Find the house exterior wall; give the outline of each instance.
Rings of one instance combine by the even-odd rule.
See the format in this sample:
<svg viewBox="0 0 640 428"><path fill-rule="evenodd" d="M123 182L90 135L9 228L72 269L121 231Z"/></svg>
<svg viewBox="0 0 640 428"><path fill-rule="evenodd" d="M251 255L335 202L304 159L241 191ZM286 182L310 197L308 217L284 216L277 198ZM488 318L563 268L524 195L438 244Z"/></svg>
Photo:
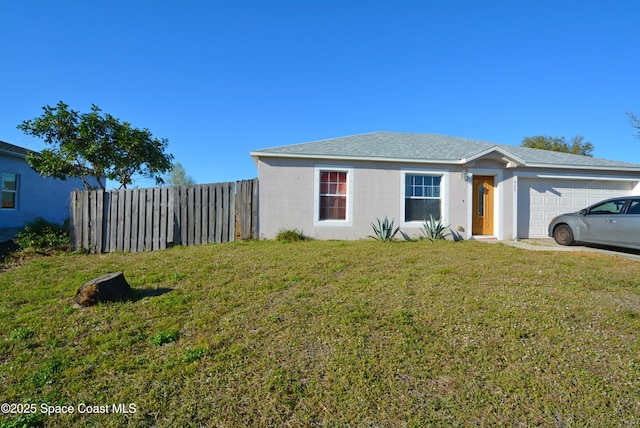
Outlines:
<svg viewBox="0 0 640 428"><path fill-rule="evenodd" d="M0 153L0 173L10 173L18 175L16 208L0 208L0 228L17 228L38 217L42 217L52 222L61 223L69 217L70 192L75 189L84 189L81 179L68 179L64 181L42 177L29 166L22 155L15 155ZM94 178L93 184L99 185Z"/></svg>
<svg viewBox="0 0 640 428"><path fill-rule="evenodd" d="M522 235L522 222L531 220L532 212L523 208L522 199L530 197L523 193L528 186L519 186L519 181L543 180L561 187L578 181L603 183L601 199L620 195L614 190L620 186L611 184L625 182L632 194L640 194L640 172L626 172L517 167L504 158L489 156L461 166L432 164L337 160L261 157L257 161L260 183L260 237L269 239L274 238L280 230L299 229L307 236L319 239L363 239L373 234L371 224L386 216L401 227L401 232L409 237L419 237L422 222L404 222L404 178L408 173L441 175L441 212L443 221L461 239L473 239L472 230L472 176L494 176L494 236L501 240L529 237ZM323 169L347 171L349 175L347 221L338 222L318 221L318 171ZM557 195L549 194L549 200Z"/></svg>
<svg viewBox="0 0 640 428"><path fill-rule="evenodd" d="M373 234L371 224L386 216L400 226L402 232L410 237L419 237L421 223L404 221L403 177L408 173L441 175L441 210L443 221L464 238L468 237L466 206L468 202L469 183L462 177L462 168L453 168L449 166L382 162L359 162L276 158L260 158L257 163L260 182L260 234L262 238L270 239L275 237L280 230L299 229L306 235L317 239L363 239ZM346 170L350 175L347 203L347 220L343 222L319 221L315 208L317 204L317 170Z"/></svg>

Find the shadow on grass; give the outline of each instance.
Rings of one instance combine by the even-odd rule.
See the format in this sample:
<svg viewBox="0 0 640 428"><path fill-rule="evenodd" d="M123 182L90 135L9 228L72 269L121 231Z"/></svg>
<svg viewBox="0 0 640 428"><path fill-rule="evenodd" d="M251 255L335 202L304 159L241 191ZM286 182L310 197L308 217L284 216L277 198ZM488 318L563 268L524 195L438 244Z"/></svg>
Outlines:
<svg viewBox="0 0 640 428"><path fill-rule="evenodd" d="M581 245L585 247L615 252L636 255L640 255L640 249L634 249L630 248L620 247L605 245L586 243L580 243L580 242L576 244Z"/></svg>
<svg viewBox="0 0 640 428"><path fill-rule="evenodd" d="M11 240L3 242L0 243L0 262L1 262L8 256L15 251L19 249L18 245L16 244Z"/></svg>
<svg viewBox="0 0 640 428"><path fill-rule="evenodd" d="M154 297L158 297L168 293L174 290L173 288L163 287L162 288L148 289L132 289L133 293L133 297L128 300L135 302L147 298Z"/></svg>
<svg viewBox="0 0 640 428"><path fill-rule="evenodd" d="M131 293L124 296L123 295L117 296L111 296L107 297L103 295L99 297L93 296L90 301L84 301L81 304L78 300L78 294L74 297L74 302L78 307L89 308L101 304L105 304L129 302L136 303L145 299L154 297L158 297L168 293L174 290L173 288L161 287L163 288L147 289L139 289L131 288ZM0 428L2 428L1 423Z"/></svg>

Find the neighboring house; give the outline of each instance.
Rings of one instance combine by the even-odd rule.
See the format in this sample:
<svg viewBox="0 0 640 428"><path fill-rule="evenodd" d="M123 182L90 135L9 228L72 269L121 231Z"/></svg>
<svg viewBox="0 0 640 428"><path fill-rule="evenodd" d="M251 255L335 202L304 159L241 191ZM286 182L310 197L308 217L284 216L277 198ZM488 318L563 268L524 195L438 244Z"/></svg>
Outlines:
<svg viewBox="0 0 640 428"><path fill-rule="evenodd" d="M41 217L53 222L61 223L70 216L70 192L75 189L85 189L80 179L70 178L64 181L51 178L42 177L27 164L25 160L28 150L24 148L0 141L0 162L1 186L0 229L13 228L18 228L37 217ZM98 186L97 180L93 179L90 183Z"/></svg>
<svg viewBox="0 0 640 428"><path fill-rule="evenodd" d="M257 164L260 184L259 201L260 237L273 238L280 230L296 228L308 236L323 239L361 239L373 234L371 223L388 216L408 236L417 237L425 220L431 216L441 219L461 238L493 237L501 240L546 237L548 222L558 214L577 210L608 197L640 193L640 165L576 155L439 135L383 132L365 134L252 151L251 155Z"/></svg>

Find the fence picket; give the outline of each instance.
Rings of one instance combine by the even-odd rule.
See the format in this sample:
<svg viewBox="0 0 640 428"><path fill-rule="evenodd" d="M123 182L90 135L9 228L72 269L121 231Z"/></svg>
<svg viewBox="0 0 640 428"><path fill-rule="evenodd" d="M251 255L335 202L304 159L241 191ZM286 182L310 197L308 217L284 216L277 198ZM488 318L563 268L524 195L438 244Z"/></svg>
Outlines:
<svg viewBox="0 0 640 428"><path fill-rule="evenodd" d="M82 194L80 191L75 191L75 190L71 192L70 214L71 228L70 227L71 235L71 250L73 251L77 250L82 247L81 239L82 235L81 203L79 200Z"/></svg>
<svg viewBox="0 0 640 428"><path fill-rule="evenodd" d="M114 192L110 192L110 207L108 223L109 231L109 240L110 238L109 246L110 252L116 252L117 234L117 210L119 202L119 195L117 191L112 191Z"/></svg>
<svg viewBox="0 0 640 428"><path fill-rule="evenodd" d="M166 217L167 224L167 230L166 247L172 247L175 243L175 217L175 188L167 188L167 219Z"/></svg>
<svg viewBox="0 0 640 428"><path fill-rule="evenodd" d="M193 240L194 245L201 244L202 222L202 196L203 186L197 185L195 188L194 215L194 242Z"/></svg>
<svg viewBox="0 0 640 428"><path fill-rule="evenodd" d="M138 222L138 235L136 249L137 252L141 252L145 250L146 223L146 219L147 217L146 213L147 209L146 198L146 193L145 189L139 189L138 194L139 205Z"/></svg>
<svg viewBox="0 0 640 428"><path fill-rule="evenodd" d="M131 246L131 226L132 204L132 191L128 189L123 191L124 201L124 211L123 220L124 224L123 237L123 252L130 252Z"/></svg>
<svg viewBox="0 0 640 428"><path fill-rule="evenodd" d="M131 189L107 191L73 191L70 196L71 245L74 250L83 248L93 253L120 251L129 252L149 251L168 248L174 245L195 245L216 242L227 242L239 239L256 239L258 235L258 200L257 196L258 180L254 179L234 182L172 187L168 188Z"/></svg>
<svg viewBox="0 0 640 428"><path fill-rule="evenodd" d="M187 223L188 215L188 195L187 188L183 186L179 187L180 195L180 210L181 214L180 221L180 234L181 238L180 243L182 245L188 245L188 221Z"/></svg>
<svg viewBox="0 0 640 428"><path fill-rule="evenodd" d="M259 239L259 182L257 179L252 181L251 206L251 226L250 239Z"/></svg>
<svg viewBox="0 0 640 428"><path fill-rule="evenodd" d="M167 215L168 207L167 203L168 197L168 188L160 188L159 194L160 198L160 217L159 222L160 226L159 249L167 249Z"/></svg>
<svg viewBox="0 0 640 428"><path fill-rule="evenodd" d="M201 223L200 242L202 244L208 244L208 235L209 219L208 214L209 196L209 192L210 188L209 185L202 185L201 204L200 208L201 214L201 218L200 225Z"/></svg>
<svg viewBox="0 0 640 428"><path fill-rule="evenodd" d="M130 219L131 223L130 230L130 252L138 252L138 238L139 216L139 195L140 193L138 189L133 189L131 193L131 208Z"/></svg>
<svg viewBox="0 0 640 428"><path fill-rule="evenodd" d="M222 186L219 184L215 186L215 208L216 212L215 231L215 242L222 242L222 228L223 220L222 197Z"/></svg>

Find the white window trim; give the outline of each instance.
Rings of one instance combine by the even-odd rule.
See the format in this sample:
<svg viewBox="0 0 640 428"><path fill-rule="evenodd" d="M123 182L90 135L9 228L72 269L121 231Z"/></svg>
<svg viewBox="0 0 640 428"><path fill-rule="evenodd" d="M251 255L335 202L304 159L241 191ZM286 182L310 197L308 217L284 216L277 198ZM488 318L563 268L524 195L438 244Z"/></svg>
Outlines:
<svg viewBox="0 0 640 428"><path fill-rule="evenodd" d="M4 190L4 182L3 175L0 175L0 198L2 193L6 192L14 194L14 207L9 208L5 208L0 205L0 209L8 211L13 211L18 209L19 197L20 175L16 173L5 171L0 173L1 174L10 174L15 176L16 186L16 190L12 191L13 190Z"/></svg>
<svg viewBox="0 0 640 428"><path fill-rule="evenodd" d="M316 164L314 172L314 201L313 222L314 226L326 227L326 226L349 227L353 226L353 167L349 166L317 165ZM338 172L347 172L346 215L346 220L320 220L320 173L325 171Z"/></svg>
<svg viewBox="0 0 640 428"><path fill-rule="evenodd" d="M408 227L418 227L423 225L425 221L405 221L406 215L405 205L406 193L406 175L412 175L438 176L441 178L440 185L441 218L441 220L444 224L448 223L449 206L448 195L449 191L448 184L448 170L438 169L430 169L426 170L414 169L403 169L401 171L400 196L401 194L400 206L401 220L402 218L401 226Z"/></svg>

